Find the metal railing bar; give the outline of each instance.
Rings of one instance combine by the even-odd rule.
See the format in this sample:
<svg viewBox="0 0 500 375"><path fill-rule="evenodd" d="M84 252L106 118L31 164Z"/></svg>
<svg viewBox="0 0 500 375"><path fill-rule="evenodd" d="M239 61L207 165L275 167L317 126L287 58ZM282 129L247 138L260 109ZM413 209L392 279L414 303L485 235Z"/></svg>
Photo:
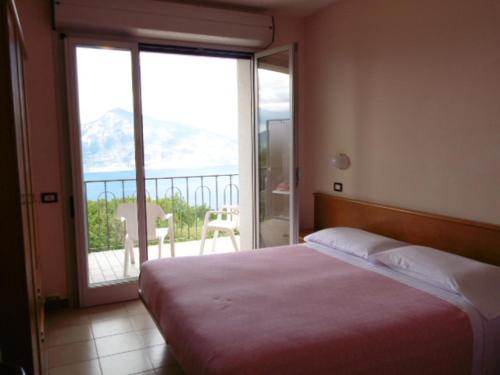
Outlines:
<svg viewBox="0 0 500 375"><path fill-rule="evenodd" d="M174 219L174 223L175 221L175 209L174 192L174 180L172 177L171 182L171 196L172 212Z"/></svg>
<svg viewBox="0 0 500 375"><path fill-rule="evenodd" d="M218 196L219 194L218 189L219 191L218 186L218 177L220 176L216 176L215 178L216 186L216 191L215 195L216 199L216 209L218 212L219 208L219 201Z"/></svg>
<svg viewBox="0 0 500 375"><path fill-rule="evenodd" d="M218 177L231 176L238 176L238 174L211 174L213 175L193 176L182 176L160 177L154 177L146 178L145 180L147 181L157 179L161 180L164 179L169 179L176 178L174 179L195 178L201 177L210 178ZM83 182L90 183L98 183L109 182L134 181L137 179L133 178L128 178L124 179L119 179L97 180L87 180Z"/></svg>
<svg viewBox="0 0 500 375"><path fill-rule="evenodd" d="M110 238L109 217L108 208L107 189L107 184L105 181L104 185L105 197L105 211L106 219L107 241L107 248L110 249Z"/></svg>
<svg viewBox="0 0 500 375"><path fill-rule="evenodd" d="M187 177L185 178L186 186L186 199L187 205L189 208L189 178ZM188 238L190 238L190 225L188 225Z"/></svg>
<svg viewBox="0 0 500 375"><path fill-rule="evenodd" d="M158 179L153 180L155 181L155 189L156 203L158 203Z"/></svg>
<svg viewBox="0 0 500 375"><path fill-rule="evenodd" d="M232 192L232 176L229 177L230 194L230 203L231 207L233 205Z"/></svg>

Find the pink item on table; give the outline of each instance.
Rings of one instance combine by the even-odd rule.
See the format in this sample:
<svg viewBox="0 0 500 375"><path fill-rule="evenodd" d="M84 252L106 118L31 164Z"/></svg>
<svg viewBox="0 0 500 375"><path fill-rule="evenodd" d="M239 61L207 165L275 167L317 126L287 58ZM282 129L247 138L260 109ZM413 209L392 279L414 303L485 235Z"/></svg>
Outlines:
<svg viewBox="0 0 500 375"><path fill-rule="evenodd" d="M284 182L281 183L277 185L276 190L281 191L287 191L291 190L289 188L289 184Z"/></svg>

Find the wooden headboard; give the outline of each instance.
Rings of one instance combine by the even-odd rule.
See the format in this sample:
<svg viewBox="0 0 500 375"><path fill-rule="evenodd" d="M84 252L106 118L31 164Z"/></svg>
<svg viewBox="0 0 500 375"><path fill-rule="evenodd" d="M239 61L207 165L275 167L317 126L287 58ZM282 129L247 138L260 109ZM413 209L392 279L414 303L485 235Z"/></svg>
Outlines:
<svg viewBox="0 0 500 375"><path fill-rule="evenodd" d="M410 243L432 247L495 265L500 266L500 226L442 216L415 211L385 206L361 201L337 197L322 193L315 193L315 229L317 230L329 227L344 226L359 228Z"/></svg>

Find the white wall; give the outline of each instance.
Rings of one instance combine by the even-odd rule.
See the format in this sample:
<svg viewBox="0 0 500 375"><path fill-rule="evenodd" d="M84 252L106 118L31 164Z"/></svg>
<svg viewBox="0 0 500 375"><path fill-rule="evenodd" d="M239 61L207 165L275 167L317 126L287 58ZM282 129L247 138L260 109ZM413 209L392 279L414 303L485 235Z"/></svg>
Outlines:
<svg viewBox="0 0 500 375"><path fill-rule="evenodd" d="M313 190L332 192L332 181L344 182L344 196L462 218L500 224L500 2L489 0L346 0L335 4L307 20L305 29L306 61L306 122L313 130L307 142L307 150L311 157ZM345 152L351 157L352 167L345 171L332 170L331 159L335 152Z"/></svg>

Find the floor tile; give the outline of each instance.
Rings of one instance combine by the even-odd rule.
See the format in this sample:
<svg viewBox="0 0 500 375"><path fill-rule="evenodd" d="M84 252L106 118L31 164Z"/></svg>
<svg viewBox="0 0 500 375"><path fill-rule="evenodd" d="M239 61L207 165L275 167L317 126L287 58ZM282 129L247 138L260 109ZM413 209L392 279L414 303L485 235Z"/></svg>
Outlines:
<svg viewBox="0 0 500 375"><path fill-rule="evenodd" d="M158 345L146 348L145 350L154 368L165 367L178 364L176 360L172 353L168 350L168 346L164 344L160 344L162 345Z"/></svg>
<svg viewBox="0 0 500 375"><path fill-rule="evenodd" d="M92 323L92 329L94 338L98 338L108 336L130 332L134 330L131 322L128 317L122 317L108 320L96 321Z"/></svg>
<svg viewBox="0 0 500 375"><path fill-rule="evenodd" d="M142 338L144 343L144 347L154 346L156 345L165 344L165 341L160 333L156 327L152 329L137 331L137 332Z"/></svg>
<svg viewBox="0 0 500 375"><path fill-rule="evenodd" d="M86 309L90 320L93 322L101 321L105 320L109 320L128 316L127 311L124 306L121 302L120 304L113 304L94 307Z"/></svg>
<svg viewBox="0 0 500 375"><path fill-rule="evenodd" d="M141 349L144 347L144 340L138 333L134 332L127 333L95 339L97 350L99 357L107 356L125 352L130 351Z"/></svg>
<svg viewBox="0 0 500 375"><path fill-rule="evenodd" d="M92 331L90 325L78 325L64 328L56 329L48 332L48 336L47 343L48 347L51 347L59 345L63 345L78 342L87 341L92 339Z"/></svg>
<svg viewBox="0 0 500 375"><path fill-rule="evenodd" d="M97 354L94 341L88 341L84 342L81 342L53 347L48 350L48 367L53 368L90 360L97 358Z"/></svg>
<svg viewBox="0 0 500 375"><path fill-rule="evenodd" d="M126 375L138 373L153 369L146 353L142 350L137 350L106 357L100 359L102 370L104 375Z"/></svg>
<svg viewBox="0 0 500 375"><path fill-rule="evenodd" d="M130 321L131 321L133 328L138 331L147 329L156 328L155 322L153 320L148 313L141 313L143 314L131 315L129 317Z"/></svg>
<svg viewBox="0 0 500 375"><path fill-rule="evenodd" d="M54 368L49 370L49 375L102 375L98 360L93 360L91 361L83 362L71 365Z"/></svg>
<svg viewBox="0 0 500 375"><path fill-rule="evenodd" d="M143 301L137 300L136 301L132 301L127 303L125 307L129 315L144 314L148 313L142 302Z"/></svg>
<svg viewBox="0 0 500 375"><path fill-rule="evenodd" d="M80 325L85 325L91 323L86 313L81 310L75 309L70 309L60 312L48 313L46 318L47 326L47 330L51 330L63 328L71 326Z"/></svg>
<svg viewBox="0 0 500 375"><path fill-rule="evenodd" d="M110 250L90 253L87 258L92 269L90 272L91 278L94 282L101 282L105 280L102 271L111 271L115 273L107 272L109 281L123 278L123 269L124 249L119 250ZM191 256L198 256L200 247L201 240L176 242L176 257ZM217 242L215 253L222 253L235 252L229 237L225 236L220 236ZM148 259L156 259L158 256L158 249L157 245L150 245L148 248ZM139 273L139 263L137 260L136 264L129 267L128 276L137 277ZM212 239L207 239L205 246L205 254L213 254L210 250L212 246ZM162 258L170 258L170 248L167 242L162 253ZM139 259L139 255L138 248L133 248L136 255L136 260ZM237 243L241 242L238 234L236 238ZM132 312L134 315L136 312Z"/></svg>

